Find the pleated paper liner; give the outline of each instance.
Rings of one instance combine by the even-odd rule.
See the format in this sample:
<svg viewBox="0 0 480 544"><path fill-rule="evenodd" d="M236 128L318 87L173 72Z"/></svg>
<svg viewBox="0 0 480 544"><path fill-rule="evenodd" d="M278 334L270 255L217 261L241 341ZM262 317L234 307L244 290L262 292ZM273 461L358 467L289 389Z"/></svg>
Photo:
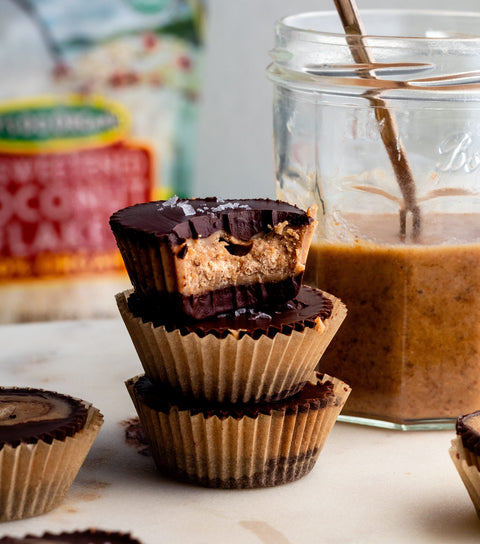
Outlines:
<svg viewBox="0 0 480 544"><path fill-rule="evenodd" d="M478 456L464 447L461 436L458 436L451 441L451 445L449 452L453 462L470 497L479 518L480 518L480 460Z"/></svg>
<svg viewBox="0 0 480 544"><path fill-rule="evenodd" d="M182 406L183 402L161 409L149 407L137 387L138 382L144 378L138 376L127 381L126 385L145 431L155 464L160 471L181 480L206 487L227 488L252 488L276 486L297 480L311 471L350 392L350 387L340 380L326 375L317 374L311 380L319 394L303 399L300 392L298 398L262 405L239 405L203 411L197 400L197 408ZM325 397L324 390L329 389L329 394ZM158 391L154 389L152 395L156 395Z"/></svg>
<svg viewBox="0 0 480 544"><path fill-rule="evenodd" d="M51 445L41 439L36 444L20 443L16 448L5 443L0 451L0 521L17 520L40 515L49 511L58 506L64 499L87 455L103 423L103 417L99 410L85 402L88 408L88 414L84 428L71 437L66 437L63 441L54 439Z"/></svg>
<svg viewBox="0 0 480 544"><path fill-rule="evenodd" d="M314 328L304 327L302 331L289 328L287 332L280 331L272 337L264 333L257 338L247 334L240 336L232 333L220 338L214 334L199 335L195 331L186 333L180 329L168 330L163 326L156 326L150 321L145 322L139 317L135 317L129 309L127 300L130 292L126 291L116 296L117 304L146 374L153 383L167 385L173 389L182 391L184 395L221 402L247 402L263 400L278 400L297 393L310 377L319 360L345 318L346 308L340 300L326 293L322 293L334 303L330 317Z"/></svg>

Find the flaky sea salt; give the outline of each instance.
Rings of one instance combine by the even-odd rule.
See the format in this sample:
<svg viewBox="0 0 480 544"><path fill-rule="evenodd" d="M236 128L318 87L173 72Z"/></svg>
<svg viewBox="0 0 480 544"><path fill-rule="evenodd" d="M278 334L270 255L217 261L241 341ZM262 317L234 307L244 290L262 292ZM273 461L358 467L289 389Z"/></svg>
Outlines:
<svg viewBox="0 0 480 544"><path fill-rule="evenodd" d="M159 204L157 209L160 211L163 209L177 207L181 208L185 215L188 216L199 214L204 214L213 215L216 213L237 209L253 209L247 204L241 204L238 202L227 202L221 198L217 199L218 206L211 207L206 204L195 209L188 201L183 201L176 195L165 201Z"/></svg>
<svg viewBox="0 0 480 544"><path fill-rule="evenodd" d="M192 205L187 202L182 202L178 196L175 195L166 201L161 203L158 207L159 211L163 209L168 208L178 207L183 210L184 215L188 216L197 214Z"/></svg>
<svg viewBox="0 0 480 544"><path fill-rule="evenodd" d="M245 315L248 320L271 320L271 315L265 313L260 311L257 311L251 308L243 308L235 310L234 315L235 317L239 317Z"/></svg>
<svg viewBox="0 0 480 544"><path fill-rule="evenodd" d="M218 212L225 211L229 209L251 209L249 205L245 204L241 204L238 202L226 202L228 203L223 203L213 208L212 207L212 212Z"/></svg>
<svg viewBox="0 0 480 544"><path fill-rule="evenodd" d="M162 202L156 207L159 211L165 208L170 208L176 206L179 199L180 198L176 195L175 195L171 197L171 198L164 202Z"/></svg>
<svg viewBox="0 0 480 544"><path fill-rule="evenodd" d="M261 320L259 319L266 320L271 320L271 316L270 315L263 312L258 311L252 311L250 317L250 319L257 320Z"/></svg>
<svg viewBox="0 0 480 544"><path fill-rule="evenodd" d="M185 216L195 215L197 213L196 212L192 205L186 202L179 202L178 205L183 211Z"/></svg>
<svg viewBox="0 0 480 544"><path fill-rule="evenodd" d="M164 203L164 206L167 207L173 207L178 204L179 199L180 198L176 195L174 195Z"/></svg>

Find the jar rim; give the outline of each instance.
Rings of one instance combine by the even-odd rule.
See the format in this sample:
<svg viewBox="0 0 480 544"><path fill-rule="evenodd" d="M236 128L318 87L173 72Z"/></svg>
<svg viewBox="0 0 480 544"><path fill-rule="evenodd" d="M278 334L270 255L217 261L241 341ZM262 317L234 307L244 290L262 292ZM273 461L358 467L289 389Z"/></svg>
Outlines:
<svg viewBox="0 0 480 544"><path fill-rule="evenodd" d="M353 43L343 29L339 15L335 10L304 12L286 16L276 23L275 48L269 52L273 62L267 70L268 76L274 81L308 91L330 88L337 93L341 89L356 96L373 91L380 92L387 98L417 98L424 94L428 100L453 99L461 101L480 101L480 12L426 9L396 9L380 8L364 10L360 13L365 31L360 43ZM354 61L353 49L366 46L370 52L369 60L363 63Z"/></svg>
<svg viewBox="0 0 480 544"><path fill-rule="evenodd" d="M360 14L365 26L365 37L384 41L396 41L400 40L404 43L412 42L416 43L441 42L445 43L452 42L459 43L463 42L472 43L480 42L480 32L476 34L451 33L439 30L432 21L432 18L447 21L465 19L471 23L471 19L477 19L476 24L480 23L480 12L472 11L441 10L433 9L397 9L379 8L361 10ZM323 11L311 11L287 15L276 22L277 31L292 31L312 37L344 40L346 35L341 27L338 13L334 10L327 10ZM375 32L369 32L368 25L369 19L380 16L385 17L425 17L431 22L431 36L395 34L390 34ZM314 18L338 22L340 31L331 31L314 28L304 23ZM303 25L294 22L301 21Z"/></svg>

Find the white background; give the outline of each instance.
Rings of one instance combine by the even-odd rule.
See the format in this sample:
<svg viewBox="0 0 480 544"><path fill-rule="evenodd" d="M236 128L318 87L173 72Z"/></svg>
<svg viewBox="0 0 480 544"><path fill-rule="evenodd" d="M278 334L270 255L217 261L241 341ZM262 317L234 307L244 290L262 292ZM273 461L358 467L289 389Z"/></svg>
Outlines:
<svg viewBox="0 0 480 544"><path fill-rule="evenodd" d="M193 197L218 196L229 198L272 197L274 193L271 102L272 96L272 86L264 74L269 61L268 51L273 48L274 22L285 15L305 11L335 9L333 0L208 0L209 18L203 104L199 132L199 141L196 178ZM452 9L466 11L480 11L480 0L461 0L454 2L447 0L357 0L358 10L382 7L387 8Z"/></svg>

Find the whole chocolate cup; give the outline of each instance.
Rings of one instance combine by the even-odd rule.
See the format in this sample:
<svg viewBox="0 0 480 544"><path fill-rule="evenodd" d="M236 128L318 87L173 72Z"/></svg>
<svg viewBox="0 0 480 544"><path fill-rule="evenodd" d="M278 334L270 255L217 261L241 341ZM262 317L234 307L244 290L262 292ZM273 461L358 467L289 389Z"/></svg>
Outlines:
<svg viewBox="0 0 480 544"><path fill-rule="evenodd" d="M80 399L71 399L81 406L81 410L73 412L72 417L58 420L47 422L38 421L38 425L28 424L23 438L19 437L16 432L4 431L0 451L0 521L18 520L43 514L58 506L64 499L84 461L103 423L103 416L94 406ZM24 388L8 388L8 391L16 390L21 394L31 392L35 395L43 390ZM8 407L4 402L2 408L3 417L8 417ZM48 396L57 394L53 392L43 392ZM69 398L64 395L58 395L62 398Z"/></svg>
<svg viewBox="0 0 480 544"><path fill-rule="evenodd" d="M316 373L297 395L281 402L234 405L190 401L182 397L169 396L169 391L155 388L146 377L136 377L127 381L126 385L145 431L156 466L161 472L187 482L202 486L233 489L277 486L297 480L311 471L350 392L350 387L338 379Z"/></svg>
<svg viewBox="0 0 480 544"><path fill-rule="evenodd" d="M116 298L119 309L146 374L153 383L166 386L188 397L225 402L258 402L262 400L279 400L297 393L308 380L346 315L346 308L339 299L322 291L303 286L298 299L289 303L288 308L271 315L253 312L251 320L243 313L232 318L220 317L193 323L172 322L163 324L161 319L156 320L154 315L133 315L128 303L129 292L119 293Z"/></svg>

